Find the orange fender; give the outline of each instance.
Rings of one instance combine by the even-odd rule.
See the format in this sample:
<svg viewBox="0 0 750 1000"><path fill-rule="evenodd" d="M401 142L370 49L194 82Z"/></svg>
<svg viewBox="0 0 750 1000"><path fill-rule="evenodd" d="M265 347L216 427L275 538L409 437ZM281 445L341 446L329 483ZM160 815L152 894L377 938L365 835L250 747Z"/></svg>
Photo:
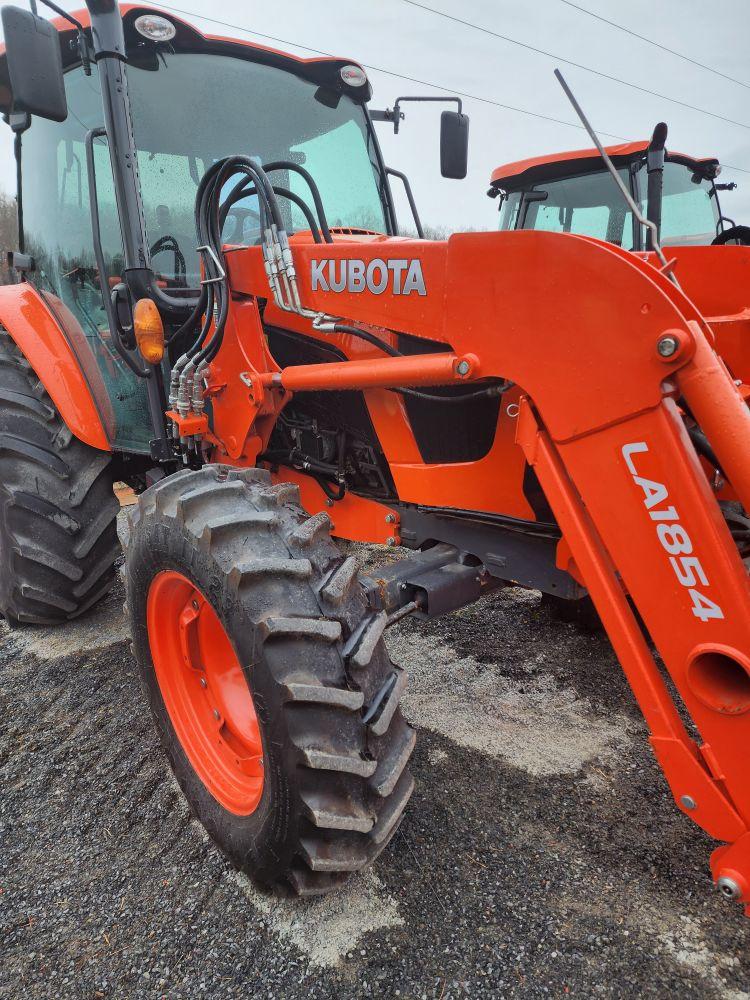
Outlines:
<svg viewBox="0 0 750 1000"><path fill-rule="evenodd" d="M77 438L97 449L111 451L115 429L115 419L105 386L89 343L74 316L61 300L48 293L41 294L28 282L0 287L0 322L29 362L54 403L67 427Z"/></svg>

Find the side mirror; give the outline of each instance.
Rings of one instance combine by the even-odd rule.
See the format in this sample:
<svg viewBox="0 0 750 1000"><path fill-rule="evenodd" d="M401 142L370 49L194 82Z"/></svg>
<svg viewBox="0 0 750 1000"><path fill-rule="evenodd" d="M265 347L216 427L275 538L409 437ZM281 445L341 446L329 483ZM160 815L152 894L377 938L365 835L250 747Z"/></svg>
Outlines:
<svg viewBox="0 0 750 1000"><path fill-rule="evenodd" d="M459 112L443 111L441 115L440 142L440 155L441 173L444 178L463 179L467 174L469 117Z"/></svg>
<svg viewBox="0 0 750 1000"><path fill-rule="evenodd" d="M59 122L67 119L67 106L58 33L52 24L28 11L12 6L3 6L1 14L4 37L7 77L10 89L10 106L8 110L12 113L26 113Z"/></svg>

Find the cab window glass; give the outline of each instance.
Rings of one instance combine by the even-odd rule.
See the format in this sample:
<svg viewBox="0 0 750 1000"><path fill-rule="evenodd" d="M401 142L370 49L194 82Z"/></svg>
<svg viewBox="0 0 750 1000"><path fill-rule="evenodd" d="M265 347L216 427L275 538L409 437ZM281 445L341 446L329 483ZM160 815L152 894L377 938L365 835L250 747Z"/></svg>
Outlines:
<svg viewBox="0 0 750 1000"><path fill-rule="evenodd" d="M664 165L662 197L661 242L666 245L709 245L716 235L718 220L718 211L711 181L702 177L683 164L668 162ZM638 175L642 209L645 215L647 208L647 172L643 167Z"/></svg>
<svg viewBox="0 0 750 1000"><path fill-rule="evenodd" d="M615 183L609 173L600 171L534 186L533 193L547 193L545 200L530 200L521 217L520 224L523 228L557 232L579 233L620 245L630 249L633 241L632 215ZM624 183L629 186L628 170L618 171Z"/></svg>
<svg viewBox="0 0 750 1000"><path fill-rule="evenodd" d="M500 206L499 213L499 228L502 230L510 230L516 227L520 202L520 192L512 192L506 196Z"/></svg>

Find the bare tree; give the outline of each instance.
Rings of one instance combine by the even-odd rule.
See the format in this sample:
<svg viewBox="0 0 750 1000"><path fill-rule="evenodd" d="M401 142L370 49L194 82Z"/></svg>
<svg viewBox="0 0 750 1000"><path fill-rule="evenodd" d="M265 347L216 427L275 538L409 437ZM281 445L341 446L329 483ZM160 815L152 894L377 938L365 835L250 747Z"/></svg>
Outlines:
<svg viewBox="0 0 750 1000"><path fill-rule="evenodd" d="M6 251L17 249L17 226L16 203L15 198L0 192L0 251L2 255L0 259L0 284L10 283L13 279L6 265Z"/></svg>

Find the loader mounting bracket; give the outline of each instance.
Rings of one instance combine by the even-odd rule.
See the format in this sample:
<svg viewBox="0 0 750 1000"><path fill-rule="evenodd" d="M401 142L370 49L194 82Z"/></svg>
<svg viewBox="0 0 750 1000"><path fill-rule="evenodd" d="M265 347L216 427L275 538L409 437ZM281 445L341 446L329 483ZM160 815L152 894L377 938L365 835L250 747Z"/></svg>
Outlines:
<svg viewBox="0 0 750 1000"><path fill-rule="evenodd" d="M416 603L418 610L414 612L418 617L433 618L466 606L501 585L477 559L451 545L440 543L384 567L377 576L362 578L371 606L391 613L408 604Z"/></svg>

